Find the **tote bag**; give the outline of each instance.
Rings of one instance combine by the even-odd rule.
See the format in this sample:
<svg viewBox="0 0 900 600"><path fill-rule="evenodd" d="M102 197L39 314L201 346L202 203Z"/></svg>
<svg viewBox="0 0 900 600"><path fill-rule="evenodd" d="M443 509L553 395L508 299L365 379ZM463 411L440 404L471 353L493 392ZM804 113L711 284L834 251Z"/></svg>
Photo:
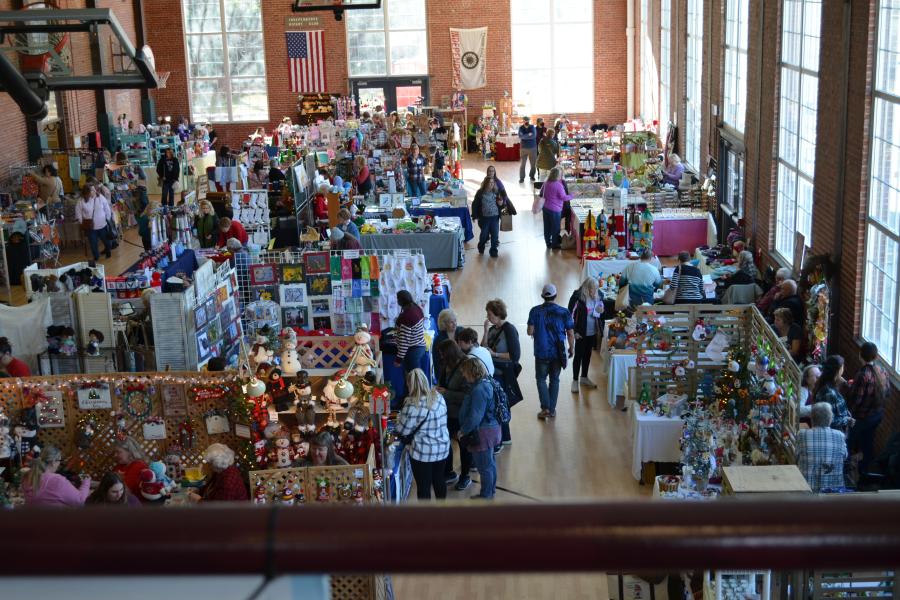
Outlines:
<svg viewBox="0 0 900 600"><path fill-rule="evenodd" d="M675 303L677 295L677 291L680 286L682 280L681 275L681 267L677 267L679 275L679 282L678 287L673 287L671 284L669 287L664 293L662 300L663 304L670 305L676 304Z"/></svg>
<svg viewBox="0 0 900 600"><path fill-rule="evenodd" d="M508 232L513 230L513 224L512 215L505 213L500 215L500 231Z"/></svg>

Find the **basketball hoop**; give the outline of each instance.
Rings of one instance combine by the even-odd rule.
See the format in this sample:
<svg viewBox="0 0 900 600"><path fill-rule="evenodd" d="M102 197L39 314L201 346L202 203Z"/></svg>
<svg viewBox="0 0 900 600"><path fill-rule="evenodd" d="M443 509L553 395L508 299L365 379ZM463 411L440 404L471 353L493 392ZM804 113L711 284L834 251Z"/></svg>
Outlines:
<svg viewBox="0 0 900 600"><path fill-rule="evenodd" d="M166 88L167 81L171 73L170 71L165 71L161 72L157 72L157 77L158 83L157 88L162 89Z"/></svg>

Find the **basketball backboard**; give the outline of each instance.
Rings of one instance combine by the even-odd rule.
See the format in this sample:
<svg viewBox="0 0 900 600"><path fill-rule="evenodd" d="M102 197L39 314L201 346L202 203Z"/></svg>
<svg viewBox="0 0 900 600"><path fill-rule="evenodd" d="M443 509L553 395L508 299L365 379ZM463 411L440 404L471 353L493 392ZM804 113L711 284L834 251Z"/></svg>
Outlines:
<svg viewBox="0 0 900 600"><path fill-rule="evenodd" d="M381 0L294 0L292 7L293 12L333 11L336 18L340 20L340 16L344 10L363 9L374 9L381 8Z"/></svg>
<svg viewBox="0 0 900 600"><path fill-rule="evenodd" d="M39 119L51 91L60 90L157 88L160 84L152 52L147 46L137 49L129 39L111 9L73 9L35 8L33 3L29 9L16 11L0 11L0 91L9 93L28 117Z"/></svg>

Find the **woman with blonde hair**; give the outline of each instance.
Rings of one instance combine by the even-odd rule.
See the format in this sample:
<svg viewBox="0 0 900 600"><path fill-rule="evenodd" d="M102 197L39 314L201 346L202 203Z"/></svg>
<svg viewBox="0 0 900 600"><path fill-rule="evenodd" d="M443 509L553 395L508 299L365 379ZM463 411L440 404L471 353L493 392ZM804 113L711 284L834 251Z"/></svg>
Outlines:
<svg viewBox="0 0 900 600"><path fill-rule="evenodd" d="M354 162L354 181L356 185L358 194L362 195L366 195L371 191L372 187L370 172L367 165L367 161L365 156L361 154L355 157Z"/></svg>
<svg viewBox="0 0 900 600"><path fill-rule="evenodd" d="M567 193L562 181L562 170L558 167L554 167L550 172L546 182L542 185L540 193L544 200L544 205L542 209L545 243L548 249L560 249L560 225L565 202L569 201L574 197Z"/></svg>
<svg viewBox="0 0 900 600"><path fill-rule="evenodd" d="M53 446L46 446L38 457L31 462L30 470L25 477L22 485L26 504L38 506L79 506L83 505L90 492L90 478L83 479L79 487L75 487L68 479L57 473L62 460L61 450Z"/></svg>
<svg viewBox="0 0 900 600"><path fill-rule="evenodd" d="M409 372L406 377L407 395L397 421L397 433L408 447L419 500L429 500L433 488L436 499L446 498L445 462L450 452L450 441L447 426L447 406L443 397L430 385L424 372L417 368Z"/></svg>
<svg viewBox="0 0 900 600"><path fill-rule="evenodd" d="M148 468L148 460L143 450L133 437L127 436L114 444L116 465L113 470L119 474L130 492L139 498L142 498L140 491L140 472Z"/></svg>
<svg viewBox="0 0 900 600"><path fill-rule="evenodd" d="M663 181L674 186L678 186L685 168L681 161L680 157L676 153L672 153L668 156L667 165L663 173Z"/></svg>
<svg viewBox="0 0 900 600"><path fill-rule="evenodd" d="M196 234L201 248L210 248L215 247L218 237L218 218L211 203L206 199L199 201L199 212L195 219L195 224Z"/></svg>
<svg viewBox="0 0 900 600"><path fill-rule="evenodd" d="M598 280L589 276L573 293L568 304L568 308L574 319L575 347L573 363L573 371L572 394L579 394L579 384L592 389L598 387L587 377L592 353L595 346L598 333L602 332L602 317L604 310L603 301L599 294Z"/></svg>
<svg viewBox="0 0 900 600"><path fill-rule="evenodd" d="M486 368L480 359L473 357L465 359L460 368L461 374L471 387L465 397L459 414L460 426L460 445L465 444L480 475L481 487L478 495L472 498L492 500L496 489L496 468L494 449L501 441L501 429L495 415L493 387Z"/></svg>
<svg viewBox="0 0 900 600"><path fill-rule="evenodd" d="M450 308L441 310L438 315L437 320L437 328L438 332L431 346L436 349L439 343L447 339L456 341L457 336L463 327L459 326L457 314ZM432 357L435 374L439 375L442 371L443 366L438 358L436 351Z"/></svg>

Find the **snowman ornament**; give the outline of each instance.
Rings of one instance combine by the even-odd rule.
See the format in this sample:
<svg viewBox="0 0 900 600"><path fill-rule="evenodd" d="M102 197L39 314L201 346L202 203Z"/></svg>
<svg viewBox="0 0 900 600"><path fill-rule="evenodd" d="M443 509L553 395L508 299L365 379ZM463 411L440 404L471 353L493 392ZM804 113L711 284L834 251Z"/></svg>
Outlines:
<svg viewBox="0 0 900 600"><path fill-rule="evenodd" d="M303 368L298 358L297 347L297 339L296 334L292 328L285 328L282 332L282 340L283 349L281 355L281 368L283 376L288 377L294 376Z"/></svg>

